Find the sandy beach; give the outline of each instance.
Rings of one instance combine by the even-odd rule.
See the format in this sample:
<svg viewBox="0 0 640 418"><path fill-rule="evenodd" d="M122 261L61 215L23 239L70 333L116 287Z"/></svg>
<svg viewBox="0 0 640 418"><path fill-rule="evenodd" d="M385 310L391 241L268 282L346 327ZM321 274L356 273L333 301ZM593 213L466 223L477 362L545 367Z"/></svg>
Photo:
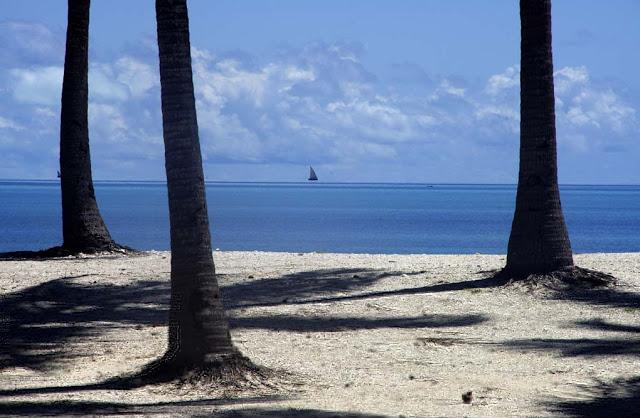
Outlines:
<svg viewBox="0 0 640 418"><path fill-rule="evenodd" d="M270 386L258 385L231 392L210 387L162 385L131 390L96 390L89 385L114 376L132 372L163 353L165 347L170 253L152 252L136 256L102 256L33 261L0 261L0 414L9 416L66 415L196 415L288 417L411 417L608 416L620 416L638 406L640 366L640 253L576 255L577 265L613 274L621 280L613 289L558 292L544 288L532 289L517 285L495 287L486 277L504 264L504 256L472 255L377 255L308 253L215 252L214 257L236 345L256 363L283 373ZM461 395L472 390L473 402L464 404Z"/></svg>

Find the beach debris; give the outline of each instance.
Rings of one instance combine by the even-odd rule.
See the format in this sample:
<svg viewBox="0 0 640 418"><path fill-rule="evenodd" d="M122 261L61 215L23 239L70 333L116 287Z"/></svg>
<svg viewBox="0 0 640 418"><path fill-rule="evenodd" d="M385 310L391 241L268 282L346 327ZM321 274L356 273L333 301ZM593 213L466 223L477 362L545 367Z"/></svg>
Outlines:
<svg viewBox="0 0 640 418"><path fill-rule="evenodd" d="M249 279L253 279L255 277L253 275L249 275L248 277Z"/></svg>
<svg viewBox="0 0 640 418"><path fill-rule="evenodd" d="M462 394L462 399L463 403L467 404L471 404L473 400L473 395L472 391L468 391L468 392Z"/></svg>

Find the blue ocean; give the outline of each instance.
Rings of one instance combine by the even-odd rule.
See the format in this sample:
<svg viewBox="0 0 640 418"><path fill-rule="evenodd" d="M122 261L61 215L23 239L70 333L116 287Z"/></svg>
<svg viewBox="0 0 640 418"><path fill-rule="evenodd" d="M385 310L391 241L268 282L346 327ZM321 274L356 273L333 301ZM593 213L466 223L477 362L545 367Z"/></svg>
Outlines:
<svg viewBox="0 0 640 418"><path fill-rule="evenodd" d="M342 184L316 183L207 183L207 196L214 248L225 250L248 250L310 252L484 254L505 254L514 207L515 185ZM640 252L640 186L561 186L562 200L574 252ZM101 211L113 237L120 243L141 250L169 250L169 230L166 185L160 182L95 182L95 189ZM44 249L61 243L60 183L53 181L0 181L0 252Z"/></svg>

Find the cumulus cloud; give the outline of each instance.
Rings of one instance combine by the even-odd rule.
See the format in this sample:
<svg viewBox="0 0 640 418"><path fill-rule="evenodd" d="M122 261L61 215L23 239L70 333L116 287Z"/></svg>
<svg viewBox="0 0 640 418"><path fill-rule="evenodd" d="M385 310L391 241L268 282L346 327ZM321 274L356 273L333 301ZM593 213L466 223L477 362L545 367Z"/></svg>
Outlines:
<svg viewBox="0 0 640 418"><path fill-rule="evenodd" d="M64 34L60 32L54 32L46 26L38 23L8 21L0 22L0 56L0 62L5 66L14 66L17 64L59 64L63 62L64 56Z"/></svg>
<svg viewBox="0 0 640 418"><path fill-rule="evenodd" d="M511 90L515 87L519 87L519 73L520 69L519 66L513 66L508 68L502 73L491 76L488 81L485 90L489 96L496 96L505 91Z"/></svg>
<svg viewBox="0 0 640 418"><path fill-rule="evenodd" d="M314 42L301 47L284 49L261 59L237 51L217 53L197 46L192 47L193 71L201 142L205 165L232 167L215 177L229 179L259 170L250 167L279 167L314 164L331 173L352 174L351 180L373 180L388 173L398 176L423 173L460 175L449 180L509 181L516 174L519 121L519 66L512 66L477 83L454 77L430 75L412 63L393 66L391 75L382 80L363 66L363 46L356 44ZM131 48L116 56L91 63L89 78L90 102L89 113L90 133L95 169L105 177L120 177L123 172L140 177L145 171L161 176L163 155L159 81L157 60L146 45L138 50ZM0 89L8 93L0 97L0 129L4 142L19 158L44 158L38 151L44 149L51 172L55 171L63 64L45 60L23 65L18 60L9 66ZM586 67L564 67L555 72L559 143L576 151L590 152L627 146L638 132L635 107L610 86L593 81ZM41 28L34 27L19 33L33 32L33 39L57 37ZM22 47L31 54L39 54L27 41ZM356 177L365 171L369 178ZM0 171L0 176L13 176ZM373 169L384 166L389 170Z"/></svg>
<svg viewBox="0 0 640 418"><path fill-rule="evenodd" d="M136 99L144 97L151 89L159 86L159 77L156 68L140 60L130 56L125 56L118 59L114 66L117 81L128 87L129 94Z"/></svg>
<svg viewBox="0 0 640 418"><path fill-rule="evenodd" d="M90 99L122 102L132 98L141 98L151 89L159 86L159 76L152 66L130 57L126 56L118 59L115 63L94 63L90 65L89 73ZM23 103L50 105L60 101L64 71L63 66L31 66L23 68L14 68L9 71L10 83L6 88L12 91L16 101Z"/></svg>
<svg viewBox="0 0 640 418"><path fill-rule="evenodd" d="M555 72L558 128L560 140L565 140L577 150L584 152L592 148L605 150L625 148L632 144L639 131L639 127L634 107L616 93L608 86L592 81L587 68L583 67L564 67Z"/></svg>
<svg viewBox="0 0 640 418"><path fill-rule="evenodd" d="M46 66L38 68L14 68L9 71L11 85L7 87L12 90L14 99L18 102L23 103L41 105L53 105L60 100L61 89L63 76L63 67Z"/></svg>
<svg viewBox="0 0 640 418"><path fill-rule="evenodd" d="M554 74L554 83L556 98L556 116L558 131L558 141L567 145L575 150L584 152L592 148L601 149L623 146L631 141L632 137L640 133L635 108L609 87L593 81L587 68L583 66L559 68ZM508 67L504 72L490 77L485 88L489 101L477 108L476 116L481 119L499 119L509 124L514 132L518 133L519 115L519 66Z"/></svg>
<svg viewBox="0 0 640 418"><path fill-rule="evenodd" d="M9 119L0 116L0 129L8 129L16 131L19 131L24 130L24 127Z"/></svg>

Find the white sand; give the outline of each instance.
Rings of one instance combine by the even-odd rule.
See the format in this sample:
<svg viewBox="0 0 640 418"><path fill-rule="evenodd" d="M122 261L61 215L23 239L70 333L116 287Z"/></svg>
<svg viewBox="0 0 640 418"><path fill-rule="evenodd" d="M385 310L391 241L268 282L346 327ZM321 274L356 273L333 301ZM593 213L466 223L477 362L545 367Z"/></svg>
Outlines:
<svg viewBox="0 0 640 418"><path fill-rule="evenodd" d="M640 253L577 255L577 265L614 274L621 282L613 291L556 293L543 289L528 291L521 287L482 287L485 271L502 267L505 257L478 255L379 255L218 252L214 255L237 346L256 363L291 373L291 383L278 382L277 388L252 389L231 398L212 388L178 388L168 385L126 391L85 389L81 386L134 370L163 353L166 336L165 310L168 298L169 254L155 252L136 257L92 257L42 261L0 261L0 405L0 415L109 414L174 416L178 415L269 416L331 417L326 411L352 412L354 418L372 415L418 417L445 416L560 416L563 402L578 402L576 407L596 411L589 402L599 401L598 385L640 376L640 329L637 325L640 311ZM10 393L11 389L52 387L80 385L77 389ZM472 405L462 404L461 393L471 390L475 396ZM617 393L620 406L632 394Z"/></svg>

